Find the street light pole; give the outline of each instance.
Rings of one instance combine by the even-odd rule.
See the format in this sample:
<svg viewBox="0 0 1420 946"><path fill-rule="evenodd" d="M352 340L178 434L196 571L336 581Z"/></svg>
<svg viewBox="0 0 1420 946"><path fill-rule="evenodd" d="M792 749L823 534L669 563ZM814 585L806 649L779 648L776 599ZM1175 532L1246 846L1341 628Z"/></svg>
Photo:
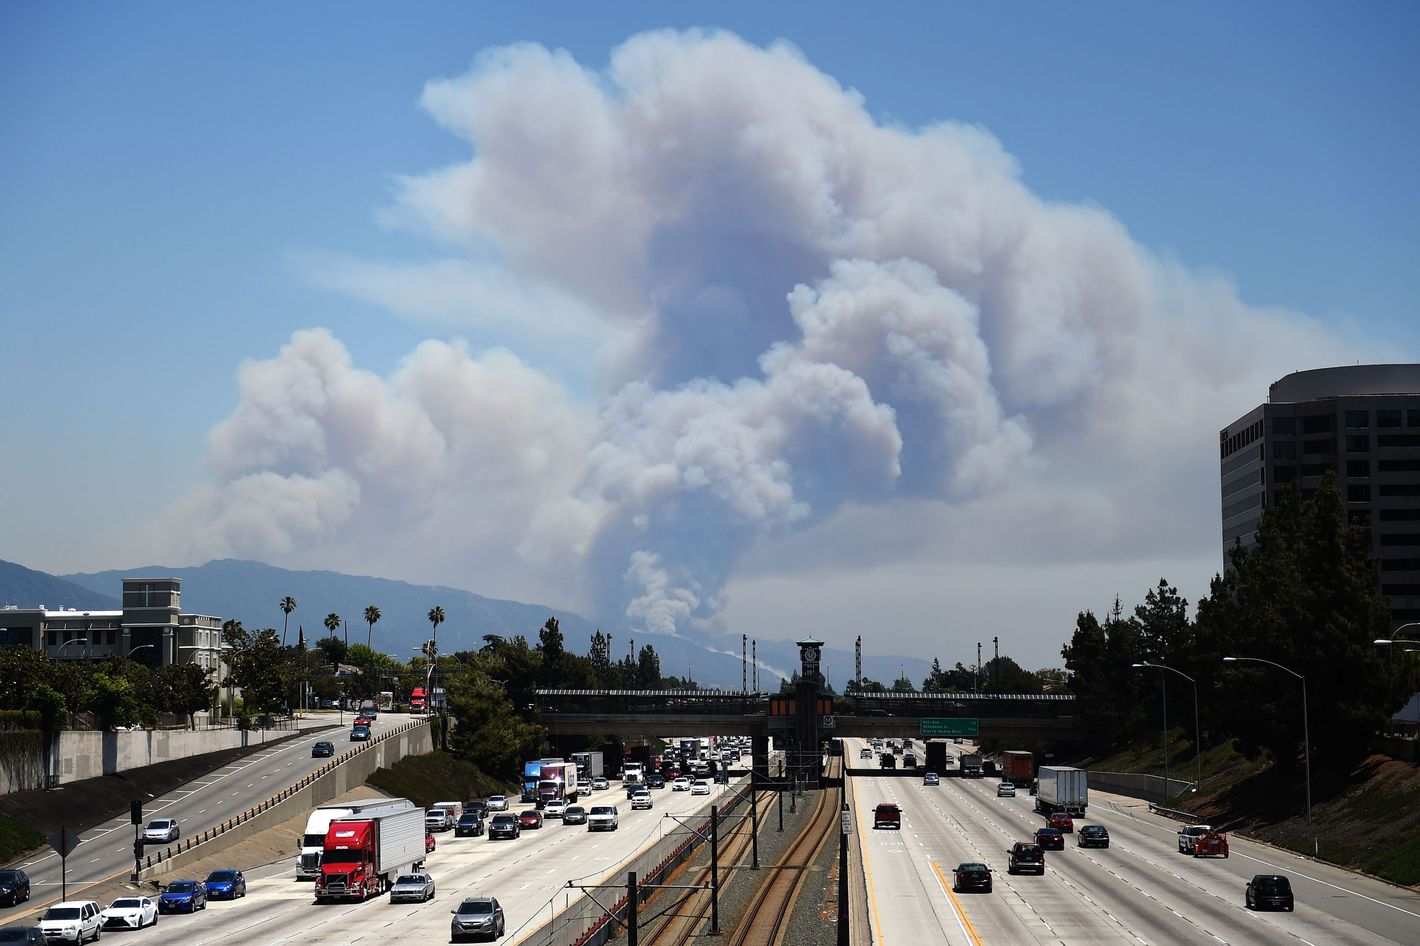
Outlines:
<svg viewBox="0 0 1420 946"><path fill-rule="evenodd" d="M1190 682L1193 686L1194 694L1196 777L1194 790L1195 794L1201 785L1201 729L1199 724L1198 689L1196 680L1183 672L1166 665L1147 662L1134 663L1133 668L1155 668L1170 671L1177 674ZM1165 779L1165 785L1167 790L1167 773Z"/></svg>
<svg viewBox="0 0 1420 946"><path fill-rule="evenodd" d="M1223 658L1224 662L1251 661L1267 664L1290 674L1301 681L1303 698L1304 736L1304 756L1305 762L1307 822L1310 826L1312 819L1310 760L1310 745L1306 683L1305 676L1275 662L1261 658L1251 657L1238 657L1230 656Z"/></svg>
<svg viewBox="0 0 1420 946"><path fill-rule="evenodd" d="M1400 633L1411 627L1420 627L1420 622L1410 622L1400 626L1393 631L1391 638L1375 639L1373 644L1390 646L1393 654L1395 644L1412 644L1416 646L1403 648L1406 654L1420 649L1420 641L1402 637ZM1417 736L1420 736L1420 700L1417 700ZM1393 731L1393 728L1388 721L1387 726L1387 732Z"/></svg>

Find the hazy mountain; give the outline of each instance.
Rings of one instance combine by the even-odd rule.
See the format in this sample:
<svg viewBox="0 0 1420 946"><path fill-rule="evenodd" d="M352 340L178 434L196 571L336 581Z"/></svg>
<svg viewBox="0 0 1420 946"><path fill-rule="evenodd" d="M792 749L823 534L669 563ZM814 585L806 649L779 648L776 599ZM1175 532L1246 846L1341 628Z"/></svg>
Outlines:
<svg viewBox="0 0 1420 946"><path fill-rule="evenodd" d="M83 585L6 561L0 561L0 606L13 605L23 608L44 607L53 610L72 608L79 610L117 610L121 607L116 584L105 592L93 590Z"/></svg>
<svg viewBox="0 0 1420 946"><path fill-rule="evenodd" d="M374 647L406 660L431 633L426 612L435 605L443 607L447 618L438 630L442 652L476 647L486 633L507 636L522 633L535 644L537 631L551 614L559 619L568 650L585 655L596 624L579 614L546 606L489 598L466 590L323 571L293 571L249 561L221 560L194 567L151 566L63 576L63 580L32 572L59 585L118 596L122 577L178 577L183 580L183 610L239 619L249 628L282 627L283 615L277 603L288 594L299 602L290 617L289 640L304 626L307 642L327 635L322 620L332 611L346 619L350 642L365 641L364 607L377 604L383 616L373 629ZM612 655L615 660L627 654L634 638L636 648L650 643L660 656L663 675L692 676L702 687L740 688L742 674L739 636L709 637L692 633L682 636L628 633L612 629ZM776 690L780 674L789 675L799 666L798 649L792 641L759 639L760 689ZM915 684L926 676L931 660L893 655L864 654L864 674L890 684L902 667ZM852 651L824 650L824 664L835 687L841 690L854 672ZM118 607L115 598L107 606Z"/></svg>

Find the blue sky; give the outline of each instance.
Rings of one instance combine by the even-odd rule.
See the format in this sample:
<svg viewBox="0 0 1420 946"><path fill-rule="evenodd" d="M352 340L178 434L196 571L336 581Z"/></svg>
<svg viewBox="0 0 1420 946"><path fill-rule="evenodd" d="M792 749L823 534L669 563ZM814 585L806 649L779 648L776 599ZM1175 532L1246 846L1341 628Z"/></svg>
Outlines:
<svg viewBox="0 0 1420 946"><path fill-rule="evenodd" d="M1 557L53 571L132 563L112 539L100 549L85 534L113 535L160 512L204 477L209 434L238 404L236 372L243 359L271 359L297 329L329 327L359 367L386 376L424 338L465 338L475 349L509 340L488 329L441 331L353 297L314 286L304 261L317 254L413 263L447 251L424 234L382 224L378 213L396 202L396 179L469 160L470 147L418 106L426 82L465 74L482 50L524 41L567 50L584 69L603 70L613 49L644 29L724 27L756 47L787 38L813 67L859 93L876 122L911 129L944 120L982 127L1016 160L1020 181L1040 199L1103 208L1141 245L1196 272L1223 274L1248 306L1304 312L1356 347L1337 346L1337 363L1393 348L1395 360L1415 360L1420 339L1412 302L1420 293L1417 74L1420 9L1412 4L981 4L734 4L500 5L452 3L11 3L0 9L0 303L11 395L3 412L6 440L64 453L79 446L93 462L11 462L0 480L9 501L0 517ZM564 355L539 365L577 387L583 370Z"/></svg>

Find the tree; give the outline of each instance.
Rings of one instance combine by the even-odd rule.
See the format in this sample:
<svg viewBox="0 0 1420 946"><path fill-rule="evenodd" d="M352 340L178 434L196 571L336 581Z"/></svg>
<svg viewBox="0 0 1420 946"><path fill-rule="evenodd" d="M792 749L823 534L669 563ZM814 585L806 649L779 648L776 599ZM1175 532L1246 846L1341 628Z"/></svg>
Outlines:
<svg viewBox="0 0 1420 946"><path fill-rule="evenodd" d="M330 612L323 620L323 624L333 637L341 625L341 619L338 613Z"/></svg>
<svg viewBox="0 0 1420 946"><path fill-rule="evenodd" d="M291 596L285 596L280 601L279 606L283 613L283 629L281 642L283 647L286 645L288 622L290 613L297 609L297 602L295 598Z"/></svg>
<svg viewBox="0 0 1420 946"><path fill-rule="evenodd" d="M339 637L332 635L317 641L316 648L321 653L323 662L330 665L332 673L338 673L339 665L344 662L349 651L348 645Z"/></svg>
<svg viewBox="0 0 1420 946"><path fill-rule="evenodd" d="M115 726L130 725L138 720L139 705L133 694L132 685L125 677L98 670L91 675L85 707L94 714L100 727L105 730L112 730Z"/></svg>
<svg viewBox="0 0 1420 946"><path fill-rule="evenodd" d="M158 704L163 711L188 716L189 727L193 725L193 716L197 711L208 709L214 704L215 686L210 679L211 671L196 664L184 663L164 665L158 672L155 681L155 688L159 696Z"/></svg>
<svg viewBox="0 0 1420 946"><path fill-rule="evenodd" d="M544 686L555 686L563 680L565 654L564 639L557 618L550 616L539 631L539 640L538 649L542 656L542 663L540 681Z"/></svg>
<svg viewBox="0 0 1420 946"><path fill-rule="evenodd" d="M428 611L427 617L433 627L433 637L431 645L431 658L434 663L435 672L429 697L432 706L438 687L438 664L437 631L438 626L445 621L445 613L441 606L436 606ZM440 728L440 740L442 748L448 750L447 725L444 721L446 715L447 695L443 700L439 701L441 723Z"/></svg>
<svg viewBox="0 0 1420 946"><path fill-rule="evenodd" d="M274 629L270 628L253 633L239 626L227 638L233 648L222 656L228 661L230 680L243 691L243 702L248 712L274 713L284 708L292 677L289 656L290 650L281 645Z"/></svg>
<svg viewBox="0 0 1420 946"><path fill-rule="evenodd" d="M637 686L645 689L657 688L661 687L661 673L659 657L652 645L648 644L642 646L639 652L636 679Z"/></svg>
<svg viewBox="0 0 1420 946"><path fill-rule="evenodd" d="M448 711L458 723L450 737L456 753L478 760L487 772L513 774L521 761L536 754L547 735L542 727L524 720L516 711L508 693L480 667L456 673L448 682Z"/></svg>
<svg viewBox="0 0 1420 946"><path fill-rule="evenodd" d="M592 636L588 656L593 673L597 680L597 687L609 687L613 676L613 670L609 650L610 644L608 639L598 628Z"/></svg>
<svg viewBox="0 0 1420 946"><path fill-rule="evenodd" d="M367 622L367 646L372 647L372 632L374 623L378 623L382 616L381 612L378 606L371 604L366 607L364 611L364 618Z"/></svg>

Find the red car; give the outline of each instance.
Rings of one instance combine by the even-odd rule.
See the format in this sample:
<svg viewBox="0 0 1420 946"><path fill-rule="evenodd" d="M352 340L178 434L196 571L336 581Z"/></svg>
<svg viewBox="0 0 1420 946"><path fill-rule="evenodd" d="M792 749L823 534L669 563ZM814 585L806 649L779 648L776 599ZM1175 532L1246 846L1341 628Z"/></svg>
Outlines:
<svg viewBox="0 0 1420 946"><path fill-rule="evenodd" d="M436 842L434 836L430 831L426 830L426 853L434 851L436 846Z"/></svg>
<svg viewBox="0 0 1420 946"><path fill-rule="evenodd" d="M529 809L520 813L518 817L519 823L522 828L531 829L540 829L543 825L543 813L535 809Z"/></svg>
<svg viewBox="0 0 1420 946"><path fill-rule="evenodd" d="M372 721L369 718L362 716L356 718L352 726L355 727L362 726L369 727Z"/></svg>
<svg viewBox="0 0 1420 946"><path fill-rule="evenodd" d="M1048 826L1059 830L1066 833L1073 833L1073 820L1069 814L1062 812L1053 812L1049 817L1048 822Z"/></svg>

